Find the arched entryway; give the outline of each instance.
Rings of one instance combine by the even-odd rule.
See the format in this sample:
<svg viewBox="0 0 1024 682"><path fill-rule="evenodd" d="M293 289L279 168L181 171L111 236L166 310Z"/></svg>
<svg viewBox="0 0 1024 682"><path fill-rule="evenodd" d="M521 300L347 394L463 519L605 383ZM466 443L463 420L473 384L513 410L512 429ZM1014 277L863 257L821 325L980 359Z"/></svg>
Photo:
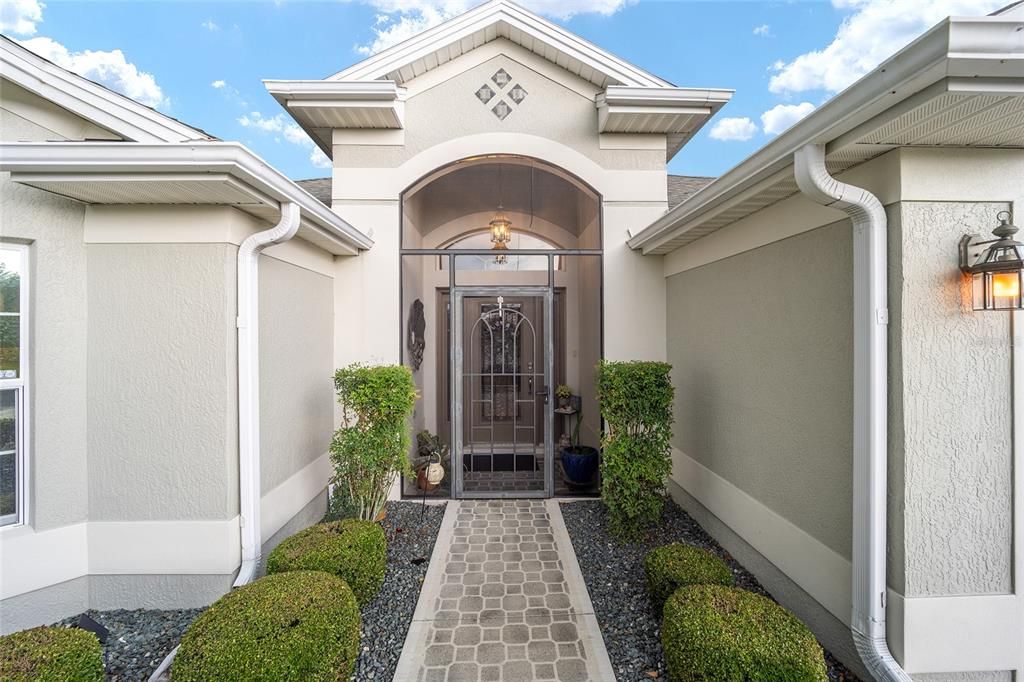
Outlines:
<svg viewBox="0 0 1024 682"><path fill-rule="evenodd" d="M449 450L446 484L428 494L467 497L543 497L558 494L593 494L598 480L567 482L558 457L559 446L566 438L597 447L600 429L592 372L602 353L602 198L582 180L539 159L510 155L473 157L438 169L413 184L402 194L401 275L404 362L413 369L420 394L413 425L416 433L426 431ZM554 391L560 384L569 386L574 398L561 407ZM405 480L402 493L410 496L424 493L415 477Z"/></svg>

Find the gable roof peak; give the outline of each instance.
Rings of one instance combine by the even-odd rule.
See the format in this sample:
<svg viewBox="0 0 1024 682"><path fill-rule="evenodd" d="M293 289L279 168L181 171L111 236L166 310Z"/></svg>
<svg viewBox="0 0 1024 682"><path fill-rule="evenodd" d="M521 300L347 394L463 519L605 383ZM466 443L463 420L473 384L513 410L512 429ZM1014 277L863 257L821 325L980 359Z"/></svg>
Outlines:
<svg viewBox="0 0 1024 682"><path fill-rule="evenodd" d="M671 83L621 59L510 0L489 0L489 1L409 38L331 76L327 80L345 81L368 80L391 80L400 85L493 40L506 39L558 65L601 88L611 85L638 87L673 87Z"/></svg>

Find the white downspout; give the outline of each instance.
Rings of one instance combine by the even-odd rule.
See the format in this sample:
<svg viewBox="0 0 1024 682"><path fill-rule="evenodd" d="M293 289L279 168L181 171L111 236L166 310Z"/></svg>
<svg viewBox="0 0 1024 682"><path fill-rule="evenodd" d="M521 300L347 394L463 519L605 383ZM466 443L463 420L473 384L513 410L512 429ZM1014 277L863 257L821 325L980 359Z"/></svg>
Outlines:
<svg viewBox="0 0 1024 682"><path fill-rule="evenodd" d="M260 423L259 395L258 256L266 246L286 241L295 236L300 222L300 209L296 203L282 202L280 222L272 228L250 235L240 245L237 257L237 323L238 429L241 567L233 586L245 585L254 578L259 565L261 548Z"/></svg>
<svg viewBox="0 0 1024 682"><path fill-rule="evenodd" d="M887 536L886 517L887 491L887 337L888 319L887 296L887 218L881 202L868 191L839 181L829 174L825 165L824 145L808 144L794 153L795 179L802 193L817 203L839 209L852 218L854 237L854 423L853 482L853 573L851 630L856 647L868 671L880 682L908 682L912 680L890 653L887 642L885 617Z"/></svg>

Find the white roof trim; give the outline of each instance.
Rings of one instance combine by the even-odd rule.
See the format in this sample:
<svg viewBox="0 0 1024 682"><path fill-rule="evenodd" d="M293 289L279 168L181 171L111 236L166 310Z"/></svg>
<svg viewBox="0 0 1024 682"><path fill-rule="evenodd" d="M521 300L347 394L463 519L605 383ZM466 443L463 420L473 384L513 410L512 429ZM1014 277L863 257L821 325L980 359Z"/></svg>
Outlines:
<svg viewBox="0 0 1024 682"><path fill-rule="evenodd" d="M289 113L328 156L333 156L330 130L336 128L363 129L404 129L406 90L392 81L272 80L264 80L264 85L277 102Z"/></svg>
<svg viewBox="0 0 1024 682"><path fill-rule="evenodd" d="M293 202L300 207L303 223L344 248L348 254L368 249L374 244L371 238L351 225L294 182L286 177L242 145L232 142L205 142L178 145L113 142L54 142L48 143L0 143L0 170L12 172L12 181L40 180L47 175L65 182L104 180L115 181L128 175L144 175L153 181L173 183L185 177L212 176L216 179L226 177L249 190L253 198L279 211L281 202Z"/></svg>
<svg viewBox="0 0 1024 682"><path fill-rule="evenodd" d="M989 81L999 91L1005 91L1009 82L1019 83L1024 69L1024 31L1019 30L1022 22L997 16L946 19L764 147L649 225L628 241L629 247L653 254L662 245L689 230L706 217L766 189L788 173L796 150L810 143L826 144L829 154L840 149L834 143L842 139L844 145L854 144L844 135L932 85L946 81L962 87L961 78L970 78L981 89Z"/></svg>
<svg viewBox="0 0 1024 682"><path fill-rule="evenodd" d="M328 80L368 80L391 79L403 82L397 75L400 70L420 60L425 62L424 71L436 68L438 60L435 56L461 41L481 44L502 36L508 37L509 31L519 32L551 48L542 55L561 66L566 59L576 60L603 77L600 82L592 78L588 79L603 88L608 82L612 84L643 87L672 87L672 84L620 59L583 39L532 13L507 0L493 0L383 51L332 76Z"/></svg>
<svg viewBox="0 0 1024 682"><path fill-rule="evenodd" d="M182 142L201 139L214 140L211 136L62 68L43 58L6 37L0 37L0 77L13 83L95 124L131 141L147 143L166 142Z"/></svg>
<svg viewBox="0 0 1024 682"><path fill-rule="evenodd" d="M598 113L598 132L603 133L640 133L665 134L669 137L666 152L667 160L671 159L694 134L731 99L734 91L724 89L670 88L659 88L620 86L609 86L604 93L598 95L595 101Z"/></svg>

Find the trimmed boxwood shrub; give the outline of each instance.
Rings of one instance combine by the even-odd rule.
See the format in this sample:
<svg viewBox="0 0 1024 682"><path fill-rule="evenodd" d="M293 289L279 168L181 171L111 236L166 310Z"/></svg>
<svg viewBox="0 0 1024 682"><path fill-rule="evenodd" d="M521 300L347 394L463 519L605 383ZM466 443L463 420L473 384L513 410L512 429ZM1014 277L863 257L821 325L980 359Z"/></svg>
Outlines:
<svg viewBox="0 0 1024 682"><path fill-rule="evenodd" d="M662 641L670 682L826 682L827 674L822 649L806 626L794 615L768 598L736 588L717 585L698 585L680 588L665 603L662 630Z"/></svg>
<svg viewBox="0 0 1024 682"><path fill-rule="evenodd" d="M674 543L653 549L644 557L644 568L647 586L656 612L660 614L665 602L671 594L681 587L693 585L712 584L733 586L733 573L722 559L703 549L681 543Z"/></svg>
<svg viewBox="0 0 1024 682"><path fill-rule="evenodd" d="M671 470L671 453L670 446L674 390L670 380L671 364L657 362L603 362L599 365L597 387L602 415L607 425L602 439L601 480L601 496L609 514L609 528L615 535L633 537L659 519L664 503L664 482Z"/></svg>
<svg viewBox="0 0 1024 682"><path fill-rule="evenodd" d="M85 682L102 682L105 678L102 649L96 635L78 628L38 627L0 637L0 680L15 682L62 682L66 681Z"/></svg>
<svg viewBox="0 0 1024 682"><path fill-rule="evenodd" d="M343 579L325 572L293 571L268 576L228 593L200 615L184 634L171 671L174 682L206 682L213 680L280 681L327 681L348 680L352 674L359 649L361 617L355 598Z"/></svg>
<svg viewBox="0 0 1024 682"><path fill-rule="evenodd" d="M269 554L266 571L270 574L301 570L310 571L322 571L339 576L347 582L359 604L363 605L372 600L379 590L384 578L387 555L387 543L383 529L375 522L352 519L314 525L284 540Z"/></svg>

